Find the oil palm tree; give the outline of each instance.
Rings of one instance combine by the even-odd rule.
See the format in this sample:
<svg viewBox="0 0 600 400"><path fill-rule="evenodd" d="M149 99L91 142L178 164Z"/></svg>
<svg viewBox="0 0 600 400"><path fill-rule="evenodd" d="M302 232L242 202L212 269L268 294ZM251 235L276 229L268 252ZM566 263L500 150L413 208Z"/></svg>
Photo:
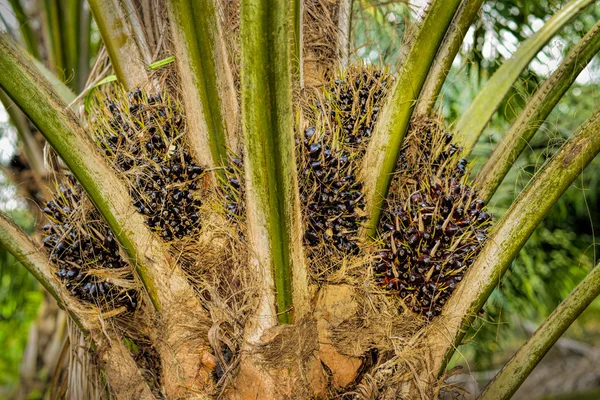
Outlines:
<svg viewBox="0 0 600 400"><path fill-rule="evenodd" d="M37 128L59 158L61 175L43 212L48 216L42 246L1 215L0 242L45 286L81 333L102 372L88 375L107 382L108 390L95 392L97 397L144 398L429 398L451 389L445 386L447 362L496 285L538 224L600 149L599 110L594 113L535 176L504 216L494 223L484 207L533 134L600 47L600 23L593 27L528 101L523 111L473 181L467 159L479 136L522 71L549 40L594 0L571 0L500 67L456 123L445 125L434 106L453 60L483 0L432 0L394 68L352 65L348 58L352 1L177 0L166 3L150 1L88 1L104 45L87 85L70 86L81 93L74 99L66 86L34 62L33 35L21 24L30 55L5 34L0 35L0 87ZM509 398L561 334L600 292L600 270L596 267L554 312L481 394L482 399ZM62 68L84 69L74 56L77 30L70 26ZM49 12L72 10L61 3L47 2Z"/></svg>

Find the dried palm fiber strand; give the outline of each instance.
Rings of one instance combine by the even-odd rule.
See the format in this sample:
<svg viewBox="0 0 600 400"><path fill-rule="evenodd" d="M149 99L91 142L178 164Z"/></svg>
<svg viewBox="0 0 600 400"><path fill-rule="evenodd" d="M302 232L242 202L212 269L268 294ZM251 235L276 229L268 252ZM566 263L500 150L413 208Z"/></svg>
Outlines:
<svg viewBox="0 0 600 400"><path fill-rule="evenodd" d="M324 88L320 97L316 99L306 113L309 124L298 141L297 149L300 177L300 197L305 225L304 242L315 273L322 274L339 268L339 262L346 257L358 254L357 232L365 217L362 182L357 179L358 168L378 115L390 78L389 74L374 67L351 67L344 74L343 79L337 79Z"/></svg>
<svg viewBox="0 0 600 400"><path fill-rule="evenodd" d="M421 117L413 121L405 138L379 229L379 233L383 244L377 255L375 270L376 280L389 291L400 296L408 308L428 319L440 314L443 306L461 280L467 268L473 263L485 240L492 221L491 215L487 212L483 201L479 200L475 189L469 185L469 168L466 160L461 158L459 145L451 142L453 138L440 121Z"/></svg>
<svg viewBox="0 0 600 400"><path fill-rule="evenodd" d="M45 247L49 249L49 259L56 268L56 274L70 293L81 300L104 309L112 309L124 306L129 311L135 310L138 303L137 285L133 278L132 269L122 255L114 236L72 175L68 175L67 180L57 187L55 198L47 202L43 211L50 222L43 227L43 242Z"/></svg>
<svg viewBox="0 0 600 400"><path fill-rule="evenodd" d="M344 1L336 0L308 0L304 2L302 27L303 67L304 82L306 87L321 87L332 79L336 70L342 66L342 60L347 49L339 49L340 42L347 43L347 39L340 41L340 35L348 35L348 32L343 32L340 28L340 18Z"/></svg>
<svg viewBox="0 0 600 400"><path fill-rule="evenodd" d="M165 241L172 241L193 235L200 227L200 212L204 169L195 162L186 148L185 137L185 123L179 103L166 92L151 95L136 89L127 94L123 91L117 90L107 95L100 94L96 100L95 112L91 117L96 142L113 163L115 168L122 172L130 184L130 193L139 212L145 215L147 225Z"/></svg>
<svg viewBox="0 0 600 400"><path fill-rule="evenodd" d="M233 75L233 81L236 88L236 92L239 97L240 89L240 67L241 63L240 58L240 0L220 0L218 3L219 16L223 34L223 38L226 42L226 48L228 60L231 67L231 71ZM238 97L238 103L241 101Z"/></svg>
<svg viewBox="0 0 600 400"><path fill-rule="evenodd" d="M70 400L79 399L88 399L101 400L110 398L111 394L105 387L106 382L102 370L101 363L93 349L89 341L75 324L70 319L68 322L68 339L64 344L58 363L66 363L65 374L58 379L53 381L49 397L51 399L66 399Z"/></svg>
<svg viewBox="0 0 600 400"><path fill-rule="evenodd" d="M228 214L224 206L222 193L216 191L214 196L208 199L206 207L212 211L209 219L203 221L203 226L198 236L190 240L172 244L170 250L173 257L186 273L198 297L212 318L202 330L208 338L216 361L216 367L212 374L216 384L215 391L221 390L228 380L232 379L232 372L239 361L240 351L243 343L244 331L247 319L256 308L256 277L247 269L248 251L245 241L245 226L243 216L235 216Z"/></svg>
<svg viewBox="0 0 600 400"><path fill-rule="evenodd" d="M220 186L222 195L224 199L225 210L227 217L231 220L239 220L245 216L245 188L243 184L244 180L243 161L241 157L231 153L230 158L230 165L225 170L225 177Z"/></svg>

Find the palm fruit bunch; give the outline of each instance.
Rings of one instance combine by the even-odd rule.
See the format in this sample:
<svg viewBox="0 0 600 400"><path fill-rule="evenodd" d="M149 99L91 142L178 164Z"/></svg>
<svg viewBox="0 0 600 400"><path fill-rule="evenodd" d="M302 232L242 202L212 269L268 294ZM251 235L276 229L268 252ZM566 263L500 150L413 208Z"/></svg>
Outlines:
<svg viewBox="0 0 600 400"><path fill-rule="evenodd" d="M135 286L130 266L121 255L116 239L86 196L72 175L67 175L68 180L58 187L57 193L53 200L47 202L43 210L50 223L43 227L43 245L50 251L49 258L57 268L56 274L71 294L81 300L95 305L103 309L113 309L124 306L131 312L138 306L138 292L130 287ZM126 283L129 289L118 286L115 282Z"/></svg>
<svg viewBox="0 0 600 400"><path fill-rule="evenodd" d="M324 98L315 103L313 115L314 123L305 129L302 136L298 141L298 151L299 171L302 176L300 180L300 199L303 206L305 226L304 242L308 250L308 255L312 260L323 258L329 259L331 255L342 256L358 254L357 231L365 217L362 184L357 178L360 161L372 132L390 76L386 73L376 69L352 68L347 71L344 80L338 79L324 89Z"/></svg>
<svg viewBox="0 0 600 400"><path fill-rule="evenodd" d="M468 165L465 159L460 158L461 148L452 142L453 138L438 121L430 120L421 120L413 123L404 141L393 182L379 229L383 245L377 254L375 269L376 280L389 291L399 295L407 307L429 319L440 314L442 308L462 278L466 270L474 261L482 246L492 222L491 215L486 211L484 202L478 199L476 191L468 184Z"/></svg>
<svg viewBox="0 0 600 400"><path fill-rule="evenodd" d="M202 203L199 196L205 169L195 163L183 140L185 128L179 105L168 95L148 95L137 89L120 99L117 93L114 98L106 99L107 106L98 108L104 111L95 116L95 140L117 169L124 173L130 184L133 203L139 212L145 215L147 225L166 241L170 241L190 236L199 229L199 209Z"/></svg>

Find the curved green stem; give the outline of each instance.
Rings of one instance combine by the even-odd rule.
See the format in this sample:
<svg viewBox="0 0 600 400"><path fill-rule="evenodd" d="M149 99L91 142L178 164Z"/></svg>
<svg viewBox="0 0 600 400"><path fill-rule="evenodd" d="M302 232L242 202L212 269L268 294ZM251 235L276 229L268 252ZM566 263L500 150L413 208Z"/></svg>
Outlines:
<svg viewBox="0 0 600 400"><path fill-rule="evenodd" d="M485 127L496 111L516 80L531 61L553 36L584 9L595 2L592 0L572 0L544 24L544 26L524 42L520 46L514 54L506 61L502 65L479 92L469 107L462 115L456 125L455 132L455 138L463 147L463 154L468 155L474 147Z"/></svg>
<svg viewBox="0 0 600 400"><path fill-rule="evenodd" d="M294 115L292 103L292 73L291 60L293 49L293 11L289 2L264 0L243 0L241 6L241 32L242 44L241 55L242 119L245 142L245 162L248 230L250 246L257 272L262 282L260 310L262 328L258 327L255 336L260 336L259 331L273 324L275 313L281 323L290 323L305 313L308 306L307 277L303 258L301 222L294 148Z"/></svg>
<svg viewBox="0 0 600 400"><path fill-rule="evenodd" d="M10 221L8 217L0 210L0 244L10 252L35 278L48 292L57 302L61 308L65 308L67 301L65 301L62 290L52 271L52 268L48 262L48 257L40 252L39 246L32 242L29 238L20 228ZM83 326L80 320L77 316L73 316L74 322L84 331Z"/></svg>
<svg viewBox="0 0 600 400"><path fill-rule="evenodd" d="M228 150L239 153L237 140L238 120L238 106L231 69L228 60L217 7L215 0L173 0L168 3L172 31L174 39L178 69L182 80L183 98L190 132L188 136L195 153L202 164L214 168L221 167L228 164ZM222 170L217 171L223 179Z"/></svg>
<svg viewBox="0 0 600 400"><path fill-rule="evenodd" d="M91 37L92 17L89 8L82 4L82 8L80 14L79 32L77 53L76 68L75 75L76 79L74 87L77 93L81 93L85 88L85 84L88 78L90 71L91 41Z"/></svg>
<svg viewBox="0 0 600 400"><path fill-rule="evenodd" d="M512 262L535 229L566 190L600 151L600 108L579 128L557 153L543 170L537 174L495 226L493 232L488 238L485 245L474 264L470 268L446 305L443 313L444 317L435 322L430 335L425 341L424 345L431 349L434 370L440 373L456 348L461 342L466 330L501 279Z"/></svg>
<svg viewBox="0 0 600 400"><path fill-rule="evenodd" d="M420 115L429 115L431 113L454 60L463 42L465 36L468 30L478 13L484 0L464 0L456 14L439 48L428 75L417 104L415 108L415 114Z"/></svg>
<svg viewBox="0 0 600 400"><path fill-rule="evenodd" d="M61 39L60 16L61 3L57 0L44 0L44 11L45 19L44 30L48 45L48 52L49 66L53 72L60 76L63 76L65 71L64 58L64 51Z"/></svg>
<svg viewBox="0 0 600 400"><path fill-rule="evenodd" d="M536 331L533 335L504 366L479 396L477 400L499 400L510 399L545 355L577 318L600 294L600 264L598 264L578 286L569 294Z"/></svg>
<svg viewBox="0 0 600 400"><path fill-rule="evenodd" d="M7 95L4 91L0 89L0 101L4 106L9 116L12 123L16 129L20 140L25 149L25 155L39 187L45 197L49 192L44 185L43 179L47 176L48 171L44 165L43 153L41 147L34 137L29 125L26 117Z"/></svg>
<svg viewBox="0 0 600 400"><path fill-rule="evenodd" d="M76 90L78 79L77 75L78 65L78 53L81 16L83 1L79 0L63 0L61 7L62 7L60 32L61 36L61 45L63 48L64 55L65 77L70 87Z"/></svg>
<svg viewBox="0 0 600 400"><path fill-rule="evenodd" d="M365 156L362 172L362 180L364 184L365 199L369 217L364 235L373 236L376 231L382 209L396 165L403 139L409 124L415 102L419 96L424 83L439 46L454 15L460 4L460 0L435 0L431 4L417 36L401 69L389 96L387 102L383 108Z"/></svg>
<svg viewBox="0 0 600 400"><path fill-rule="evenodd" d="M8 0L11 6L16 18L19 25L19 29L25 46L27 50L31 55L37 59L39 59L40 55L38 46L38 42L35 37L35 33L31 27L29 19L22 5L20 0Z"/></svg>
<svg viewBox="0 0 600 400"><path fill-rule="evenodd" d="M498 144L479 172L475 179L480 197L487 202L491 199L500 184L532 137L581 72L600 49L600 21L583 37L576 47L572 49L558 69L542 84L528 102L515 121L506 135Z"/></svg>

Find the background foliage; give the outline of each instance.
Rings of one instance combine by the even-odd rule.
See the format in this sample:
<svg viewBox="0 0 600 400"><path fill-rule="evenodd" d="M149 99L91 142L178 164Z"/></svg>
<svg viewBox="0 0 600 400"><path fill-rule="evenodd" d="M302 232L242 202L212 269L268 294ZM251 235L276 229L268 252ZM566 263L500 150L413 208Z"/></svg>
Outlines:
<svg viewBox="0 0 600 400"><path fill-rule="evenodd" d="M4 350L0 351L0 386L16 382L19 377L19 363L26 345L29 325L35 320L38 308L43 298L43 294L37 281L22 267L16 261L10 253L0 246L0 348ZM17 209L10 213L12 218L24 229L28 232L33 232L33 220L25 209Z"/></svg>

